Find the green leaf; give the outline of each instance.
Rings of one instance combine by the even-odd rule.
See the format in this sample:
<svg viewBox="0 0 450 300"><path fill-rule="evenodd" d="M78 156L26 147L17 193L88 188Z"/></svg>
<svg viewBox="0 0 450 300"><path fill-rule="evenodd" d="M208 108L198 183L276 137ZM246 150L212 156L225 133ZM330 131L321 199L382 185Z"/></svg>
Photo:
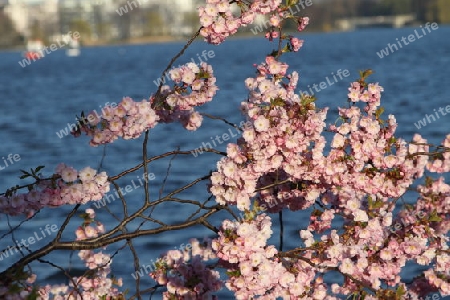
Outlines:
<svg viewBox="0 0 450 300"><path fill-rule="evenodd" d="M20 169L20 171L26 175L31 176L31 174L24 170Z"/></svg>
<svg viewBox="0 0 450 300"><path fill-rule="evenodd" d="M319 217L324 213L321 211L316 209L310 214L317 217Z"/></svg>
<svg viewBox="0 0 450 300"><path fill-rule="evenodd" d="M429 218L429 221L434 222L438 222L442 221L442 218L437 215L437 211L435 210L434 209Z"/></svg>
<svg viewBox="0 0 450 300"><path fill-rule="evenodd" d="M268 56L276 57L278 55L278 51L276 50L275 50L271 52Z"/></svg>
<svg viewBox="0 0 450 300"><path fill-rule="evenodd" d="M284 106L285 104L285 103L282 98L278 97L279 98L271 99L270 105L271 103L271 106Z"/></svg>
<svg viewBox="0 0 450 300"><path fill-rule="evenodd" d="M344 159L345 158L347 160L353 161L356 159L351 155L347 155L349 154L345 155Z"/></svg>
<svg viewBox="0 0 450 300"><path fill-rule="evenodd" d="M432 216L431 218L430 216L430 221L433 222L438 222L442 221L442 218L438 216Z"/></svg>
<svg viewBox="0 0 450 300"><path fill-rule="evenodd" d="M316 101L316 97L314 96L309 96L305 94L302 94L301 97L301 102L302 106L306 106Z"/></svg>
<svg viewBox="0 0 450 300"><path fill-rule="evenodd" d="M405 295L406 292L403 286L401 285L397 288L396 293L396 297L397 295L398 299L401 299L402 296Z"/></svg>
<svg viewBox="0 0 450 300"><path fill-rule="evenodd" d="M428 176L427 176L425 180L425 183L426 187L431 187L434 182L433 178L432 178Z"/></svg>
<svg viewBox="0 0 450 300"><path fill-rule="evenodd" d="M376 111L376 116L378 119L385 110L384 107L379 107Z"/></svg>
<svg viewBox="0 0 450 300"><path fill-rule="evenodd" d="M33 289L29 295L28 295L26 299L29 300L34 300L38 299L38 291L36 287L33 287Z"/></svg>
<svg viewBox="0 0 450 300"><path fill-rule="evenodd" d="M209 73L205 72L206 71L203 71L199 72L197 76L198 76L199 79L206 79L210 77Z"/></svg>
<svg viewBox="0 0 450 300"><path fill-rule="evenodd" d="M291 50L288 45L285 45L281 51L283 53L291 52Z"/></svg>
<svg viewBox="0 0 450 300"><path fill-rule="evenodd" d="M233 271L228 271L226 272L227 276L232 277L239 276L241 275L240 270L237 270Z"/></svg>
<svg viewBox="0 0 450 300"><path fill-rule="evenodd" d="M368 69L364 71L360 71L360 76L362 80L364 80L372 74L373 74L373 70L369 69Z"/></svg>
<svg viewBox="0 0 450 300"><path fill-rule="evenodd" d="M21 292L22 290L22 288L15 283L14 285L13 283L13 285L9 287L9 292L15 294L13 293L17 293L17 294Z"/></svg>
<svg viewBox="0 0 450 300"><path fill-rule="evenodd" d="M44 166L38 166L35 171L36 173L43 169L44 168L46 167Z"/></svg>
<svg viewBox="0 0 450 300"><path fill-rule="evenodd" d="M397 141L397 139L393 136L389 139L389 143L392 144L396 143Z"/></svg>
<svg viewBox="0 0 450 300"><path fill-rule="evenodd" d="M378 199L378 200L375 201L371 200L369 202L369 208L373 209L377 209L382 207L384 205L383 201L382 201Z"/></svg>
<svg viewBox="0 0 450 300"><path fill-rule="evenodd" d="M371 196L368 196L367 200L368 199L369 210L370 209L374 208L373 207L373 203L374 203Z"/></svg>

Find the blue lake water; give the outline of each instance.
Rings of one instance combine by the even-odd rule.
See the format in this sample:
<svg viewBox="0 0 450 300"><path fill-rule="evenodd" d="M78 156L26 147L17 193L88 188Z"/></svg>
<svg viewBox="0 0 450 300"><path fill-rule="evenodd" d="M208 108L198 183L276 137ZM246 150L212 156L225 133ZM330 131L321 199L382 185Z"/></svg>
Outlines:
<svg viewBox="0 0 450 300"><path fill-rule="evenodd" d="M95 109L99 111L108 102L118 103L125 95L141 101L156 91L155 82L170 59L183 47L182 43L83 48L80 57L66 57L64 51L56 51L24 68L17 63L22 59L20 52L0 52L0 166L4 166L3 158L16 153L21 159L0 171L0 191L19 183L19 170L44 165L48 175L60 161L79 169L86 166L99 167L104 151L106 155L100 166L112 176L139 163L142 151L142 138L132 141L118 141L106 147L90 148L87 137L75 139L71 136L60 138L55 134L75 121L75 115ZM317 93L318 105L331 107L327 124L335 121L337 107L345 105L348 83L358 78L358 71L370 68L376 72L370 78L384 87L382 103L388 113L394 113L399 124L398 135L409 140L416 131L433 143L439 143L450 130L450 115L443 116L419 129L413 124L442 107L450 105L450 27L441 27L435 31L381 59L376 53L405 36L414 33L414 28L392 29L369 29L343 33L319 33L302 35L305 43L299 53L286 55L291 70L297 70L300 75L299 89L306 91L312 86L328 80L331 84ZM238 104L248 96L243 81L254 74L253 64L259 64L275 45L261 39L239 38L228 41L219 47L195 42L176 65L197 59L205 51L213 51L207 62L213 65L220 90L213 102L199 110L239 123L242 119ZM219 121L205 119L203 126L195 132L186 132L179 124L159 125L150 133L149 157L176 149L191 150L228 131L230 127ZM142 237L134 242L142 264L148 264L159 256L160 252L176 248L188 243L191 237L202 238L212 233L200 226L184 231L174 231L161 235ZM214 169L218 156L211 154L204 154L197 158L192 156L176 157L172 162L164 193L205 175ZM33 220L22 225L15 238L31 236L46 224L59 226L72 207L66 207L59 209L44 209ZM134 291L133 266L130 251L125 249L114 259L113 270L115 275L123 278L125 286ZM285 249L295 247L299 241L298 231L306 226L306 213L301 216L286 213L284 217L285 229ZM174 224L187 218L193 209L173 204L158 209L151 215L170 224ZM150 164L150 170L155 176L150 187L152 200L156 197L167 173L170 158ZM80 268L80 263L76 253L59 251L44 259L68 268ZM33 270L39 274L41 282L59 282L57 270L47 264L32 264ZM207 200L206 181L181 194L184 199ZM130 210L137 208L142 201L143 193L142 187L126 195ZM99 218L109 229L118 222L105 210L97 210ZM69 225L64 237L68 240L74 238L73 231L82 221L76 217ZM0 236L8 230L8 219L0 214ZM0 270L4 270L20 255L16 255L0 262ZM347 70L351 75L336 82L333 76L340 70ZM121 216L120 201L115 201L107 207ZM136 179L138 172L118 182L124 186ZM0 241L0 251L12 243L9 236ZM212 224L218 226L225 213L211 219ZM151 280L144 278L141 282L142 290L150 286ZM405 277L410 279L416 268L405 269ZM30 248L37 249L47 243L44 238ZM106 249L110 254L124 243L118 243ZM11 226L17 225L21 218L9 218ZM217 146L220 151L226 148L225 143Z"/></svg>

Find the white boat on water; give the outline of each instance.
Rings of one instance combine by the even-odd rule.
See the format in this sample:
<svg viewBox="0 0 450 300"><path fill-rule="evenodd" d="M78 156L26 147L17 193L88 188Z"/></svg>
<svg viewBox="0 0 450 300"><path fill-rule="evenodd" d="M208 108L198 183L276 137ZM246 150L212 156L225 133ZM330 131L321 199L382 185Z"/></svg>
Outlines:
<svg viewBox="0 0 450 300"><path fill-rule="evenodd" d="M44 48L45 46L43 42L39 40L29 40L27 43L26 51L22 53L25 58L36 60L44 57L45 53Z"/></svg>
<svg viewBox="0 0 450 300"><path fill-rule="evenodd" d="M80 48L78 40L74 39L71 39L68 44L67 47L68 47L66 50L66 55L70 57L75 57L80 55Z"/></svg>

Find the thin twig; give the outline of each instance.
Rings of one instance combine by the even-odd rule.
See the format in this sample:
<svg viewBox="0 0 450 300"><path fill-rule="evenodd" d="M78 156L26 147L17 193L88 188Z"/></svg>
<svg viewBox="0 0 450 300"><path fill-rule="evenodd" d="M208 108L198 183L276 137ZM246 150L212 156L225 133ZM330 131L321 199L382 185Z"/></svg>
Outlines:
<svg viewBox="0 0 450 300"><path fill-rule="evenodd" d="M196 149L192 149L194 150L180 151L173 151L167 152L163 154L151 157L145 162L149 163L169 156L176 155L192 155L192 153L194 153ZM126 175L134 172L138 170L143 167L143 163L141 163L137 165L122 172L117 175L109 177L108 180L116 180ZM202 151L204 152L208 152L222 155L226 156L227 154L223 152L215 150L216 149L206 149Z"/></svg>
<svg viewBox="0 0 450 300"><path fill-rule="evenodd" d="M280 251L283 251L283 233L284 229L283 220L283 215L281 210L279 213L280 230Z"/></svg>
<svg viewBox="0 0 450 300"><path fill-rule="evenodd" d="M149 187L148 172L147 153L147 148L148 142L149 132L148 129L145 133L145 136L143 144L143 152L142 156L143 160L144 174L146 180L144 180L145 184L144 183L145 202L147 205L150 201Z"/></svg>
<svg viewBox="0 0 450 300"><path fill-rule="evenodd" d="M229 121L224 118L215 116L205 113L201 113L201 115L214 120L220 120L229 125L233 127L238 130L238 131L243 132L243 129L238 126L237 124L229 122Z"/></svg>
<svg viewBox="0 0 450 300"><path fill-rule="evenodd" d="M152 104L153 108L157 103L161 95L161 90L163 85L165 81L163 80L166 75L166 74L171 68L176 60L183 55L186 49L192 44L195 39L199 36L201 28L200 27L197 31L191 38L184 46L180 52L172 58L165 70L163 72L160 79L160 83L158 87L158 89L155 95L155 99L156 101Z"/></svg>

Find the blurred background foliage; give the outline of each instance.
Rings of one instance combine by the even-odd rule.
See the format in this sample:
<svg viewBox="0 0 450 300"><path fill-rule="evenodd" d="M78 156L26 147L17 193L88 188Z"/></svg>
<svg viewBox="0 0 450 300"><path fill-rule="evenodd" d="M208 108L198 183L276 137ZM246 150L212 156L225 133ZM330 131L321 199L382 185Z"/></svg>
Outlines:
<svg viewBox="0 0 450 300"><path fill-rule="evenodd" d="M14 48L23 47L27 40L41 40L47 43L53 41L58 37L71 31L79 31L83 44L101 44L143 42L157 40L165 40L185 38L193 33L199 26L196 8L206 1L203 0L35 0L0 0L0 48ZM410 14L414 16L415 21L409 25L419 25L427 22L450 23L450 9L449 0L311 0L313 5L303 8L298 3L300 10L294 11L300 16L308 16L312 19L308 30L319 31L328 31L337 30L336 21L342 19L360 17L405 15ZM239 32L242 34L250 34L251 25ZM292 22L287 28L295 31L296 24Z"/></svg>

